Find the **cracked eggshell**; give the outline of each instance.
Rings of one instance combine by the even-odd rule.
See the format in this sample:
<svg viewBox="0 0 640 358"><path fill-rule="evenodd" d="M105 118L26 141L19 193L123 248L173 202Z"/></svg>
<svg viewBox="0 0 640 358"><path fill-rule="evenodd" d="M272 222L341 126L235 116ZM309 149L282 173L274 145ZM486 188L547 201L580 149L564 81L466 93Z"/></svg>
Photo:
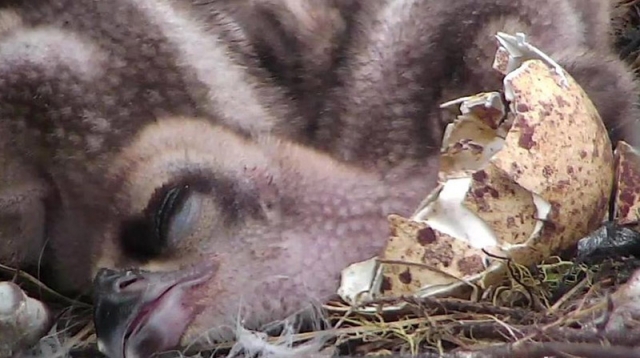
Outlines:
<svg viewBox="0 0 640 358"><path fill-rule="evenodd" d="M581 238L598 227L608 211L608 204L613 182L613 155L607 132L594 105L573 78L543 53L526 43L523 34L512 38L503 34L502 42L511 49L506 52L499 50L494 65L496 69L507 73L504 79L505 95L510 111L505 113L495 93L485 93L453 101L448 104L461 103L461 114L445 131L438 187L430 193L410 219L393 218L391 224L394 234L382 254L372 288L373 295L392 296L415 294L419 296L438 294L459 295L461 286L473 283L487 287L503 277L507 258L521 265L533 264L574 244ZM523 61L513 54L534 55L541 59Z"/></svg>
<svg viewBox="0 0 640 358"><path fill-rule="evenodd" d="M640 153L631 146L625 142L619 141L614 153L615 159L615 180L616 186L614 208L614 219L621 224L636 224L640 219Z"/></svg>
<svg viewBox="0 0 640 358"><path fill-rule="evenodd" d="M455 170L456 174L444 173L442 183L405 226L413 228L399 235L397 230L382 256L383 297L415 293L426 295L441 293L457 295L462 282L474 282L485 288L501 277L507 262L490 256L504 257L523 265L533 264L573 244L582 237L599 226L607 211L613 176L613 157L607 132L594 106L584 92L569 75L558 75L553 68L538 60L528 60L504 78L505 90L512 114L511 128L491 156L486 156L486 149L465 148L477 156L458 164L468 167L461 171L459 167L442 167ZM475 131L465 123L473 118L463 115L457 123L462 127L448 130L448 140L454 138L456 143L464 142ZM478 132L481 139L471 138L473 142L487 145L489 129ZM474 121L476 128L481 128L487 121Z"/></svg>
<svg viewBox="0 0 640 358"><path fill-rule="evenodd" d="M389 218L392 233L384 253L379 260L382 264L382 279L377 290L383 296L411 295L421 290L423 294L434 294L453 285L464 284L464 277L471 277L482 273L486 267L483 259L484 253L465 242L454 238L430 227L425 223L407 219L392 214Z"/></svg>
<svg viewBox="0 0 640 358"><path fill-rule="evenodd" d="M503 171L516 183L551 205L551 211L540 233L529 246L545 254L567 248L600 225L608 210L608 204L613 182L613 155L607 131L595 107L582 88L567 74L560 74L540 60L529 60L504 78L505 96L514 115L514 122L505 139L504 148L490 159L490 164Z"/></svg>
<svg viewBox="0 0 640 358"><path fill-rule="evenodd" d="M500 127L502 120L506 115L505 108L499 93L495 92L489 92L461 99L461 108L462 115L458 116L456 120L448 125L444 135L441 152L439 176L439 181L444 181L449 178L465 176L483 166L491 156L503 146L503 139L498 133L504 130ZM458 100L442 105L458 104Z"/></svg>
<svg viewBox="0 0 640 358"><path fill-rule="evenodd" d="M509 73L509 64L511 56L510 52L504 47L502 46L497 49L493 64L492 63L492 68L501 73L505 75Z"/></svg>
<svg viewBox="0 0 640 358"><path fill-rule="evenodd" d="M537 214L537 208L532 193L517 184L504 172L489 164L485 169L479 170L472 174L471 184L462 204L472 211L482 220L490 226L496 239L496 244L506 251L515 245L522 245L527 243L531 236L535 234L538 225Z"/></svg>

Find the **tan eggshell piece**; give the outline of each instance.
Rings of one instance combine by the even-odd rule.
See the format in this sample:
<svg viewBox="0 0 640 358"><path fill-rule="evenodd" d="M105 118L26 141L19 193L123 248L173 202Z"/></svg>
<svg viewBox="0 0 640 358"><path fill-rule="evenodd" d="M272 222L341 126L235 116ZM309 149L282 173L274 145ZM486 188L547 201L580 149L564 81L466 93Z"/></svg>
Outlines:
<svg viewBox="0 0 640 358"><path fill-rule="evenodd" d="M497 130L506 114L505 107L500 94L496 92L488 92L469 97L462 102L461 109L463 113L452 123L448 125L443 139L440 164L439 177L440 182L452 177L459 177L481 168L494 153L502 147L502 140L498 135Z"/></svg>
<svg viewBox="0 0 640 358"><path fill-rule="evenodd" d="M485 124L494 130L498 129L502 120L505 116L506 112L505 105L499 92L485 92L467 98L461 105L461 110L463 114L469 114Z"/></svg>
<svg viewBox="0 0 640 358"><path fill-rule="evenodd" d="M486 146L470 139L463 139L446 148L441 154L439 177L439 181L444 181L448 178L468 175L468 171L473 171L479 169L483 164L483 160Z"/></svg>
<svg viewBox="0 0 640 358"><path fill-rule="evenodd" d="M508 74L508 67L510 56L510 54L508 50L501 46L500 46L496 52L492 66L492 68L504 75Z"/></svg>
<svg viewBox="0 0 640 358"><path fill-rule="evenodd" d="M537 222L536 216L537 210L531 193L517 184L505 173L492 165L484 169L475 172L472 176L471 186L463 202L466 207L473 211L491 227L498 240L498 245L503 249L508 249L513 245L518 245L526 243L534 232Z"/></svg>
<svg viewBox="0 0 640 358"><path fill-rule="evenodd" d="M566 73L567 86L562 86L562 77L540 60L529 60L505 77L505 91L515 116L513 125L506 137L503 149L489 161L505 172L522 187L538 195L552 205L549 221L544 226L540 240L534 244L544 246L544 251L554 251L568 247L599 226L607 210L613 179L613 154L607 132L592 102L578 84Z"/></svg>
<svg viewBox="0 0 640 358"><path fill-rule="evenodd" d="M443 137L442 148L448 147L462 140L472 139L478 142L486 143L495 139L496 131L506 114L506 110L501 95L497 92L487 92L457 100L452 102L458 103L460 100L460 111L463 113L457 117L453 122L448 125Z"/></svg>
<svg viewBox="0 0 640 358"><path fill-rule="evenodd" d="M614 219L622 224L628 224L637 223L640 219L640 153L628 144L622 141L618 143L614 153L615 157L616 168L615 179L617 186L615 194L614 211Z"/></svg>
<svg viewBox="0 0 640 358"><path fill-rule="evenodd" d="M444 139L442 147L446 149L464 141L472 140L477 143L488 143L495 139L496 134L495 131L486 124L468 115L462 115L455 120L451 125L448 135L449 136Z"/></svg>
<svg viewBox="0 0 640 358"><path fill-rule="evenodd" d="M427 224L406 219L396 215L390 215L389 220L392 230L392 234L383 253L380 257L380 261L388 261L381 264L383 277L380 293L384 296L395 296L413 294L421 288L427 286L446 285L459 282L459 278L476 275L484 271L483 257L485 256L482 251L471 247L463 241L456 239L430 228Z"/></svg>

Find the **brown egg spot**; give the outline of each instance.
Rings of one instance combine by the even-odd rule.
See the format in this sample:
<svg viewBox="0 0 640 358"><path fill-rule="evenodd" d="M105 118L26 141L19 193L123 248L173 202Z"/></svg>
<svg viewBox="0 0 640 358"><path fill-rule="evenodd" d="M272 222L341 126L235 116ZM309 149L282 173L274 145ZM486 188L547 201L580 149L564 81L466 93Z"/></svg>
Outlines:
<svg viewBox="0 0 640 358"><path fill-rule="evenodd" d="M585 159L586 158L588 154L585 150L581 150L579 153L581 159Z"/></svg>
<svg viewBox="0 0 640 358"><path fill-rule="evenodd" d="M393 286L389 277L385 276L384 276L382 280L380 288L382 292L388 292L392 290L393 288Z"/></svg>
<svg viewBox="0 0 640 358"><path fill-rule="evenodd" d="M484 183L488 178L487 172L483 170L479 170L475 172L472 175L473 180L474 180L480 183Z"/></svg>
<svg viewBox="0 0 640 358"><path fill-rule="evenodd" d="M412 281L412 277L411 273L408 268L406 270L399 274L398 279L404 284L410 284Z"/></svg>
<svg viewBox="0 0 640 358"><path fill-rule="evenodd" d="M534 132L534 127L530 126L523 121L517 122L517 127L519 127L521 132L519 138L518 145L522 148L529 150L538 144L533 140Z"/></svg>
<svg viewBox="0 0 640 358"><path fill-rule="evenodd" d="M432 229L427 227L418 231L417 239L419 244L423 246L427 246L432 244L436 241L436 237L435 233Z"/></svg>

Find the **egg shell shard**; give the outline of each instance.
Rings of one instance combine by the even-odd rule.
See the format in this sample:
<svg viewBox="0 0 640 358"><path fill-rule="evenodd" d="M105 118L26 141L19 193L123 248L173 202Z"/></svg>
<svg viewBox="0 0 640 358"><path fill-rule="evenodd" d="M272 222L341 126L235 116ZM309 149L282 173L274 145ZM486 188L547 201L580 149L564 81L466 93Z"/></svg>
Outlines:
<svg viewBox="0 0 640 358"><path fill-rule="evenodd" d="M502 140L498 138L485 142L468 139L460 140L449 147L441 153L440 168L438 180L442 182L452 178L456 178L468 176L470 172L474 172L484 166L486 162L501 146Z"/></svg>
<svg viewBox="0 0 640 358"><path fill-rule="evenodd" d="M495 140L496 132L486 124L469 115L463 115L458 117L455 121L447 126L442 146L445 152L459 143L470 140L483 145L490 143Z"/></svg>
<svg viewBox="0 0 640 358"><path fill-rule="evenodd" d="M443 149L461 140L470 139L481 141L483 137L492 140L497 136L503 138L508 130L503 128L506 117L507 117L506 106L500 93L496 92L489 92L479 94L474 96L464 97L460 103L460 115L451 123L447 125L443 138L442 147Z"/></svg>
<svg viewBox="0 0 640 358"><path fill-rule="evenodd" d="M561 66L548 55L527 41L526 34L519 32L514 35L501 32L497 32L496 38L500 46L494 59L494 68L503 74L510 73L519 67L528 60L532 60L541 61L552 69L560 78L560 84L565 87L568 87L568 83L567 74Z"/></svg>
<svg viewBox="0 0 640 358"><path fill-rule="evenodd" d="M486 164L489 158L502 148L503 142L499 132L503 132L502 121L506 116L506 110L500 94L496 92L491 92L463 98L460 108L462 114L446 127L442 145L439 175L439 181L443 182L450 178L466 176L470 173L479 169ZM505 130L503 136L507 134Z"/></svg>
<svg viewBox="0 0 640 358"><path fill-rule="evenodd" d="M438 232L442 233L462 241L478 249L497 246L498 241L490 226L467 207L463 205L464 199L472 184L472 177L464 177L460 178L450 179L443 183L442 188L437 196L431 196L433 200L426 202L424 207L411 217L412 220L425 223Z"/></svg>
<svg viewBox="0 0 640 358"><path fill-rule="evenodd" d="M341 285L337 292L337 293L342 299L344 301L352 305L357 305L372 299L372 283L374 282L377 266L377 258L373 258L368 260L352 264L342 271L341 276Z"/></svg>
<svg viewBox="0 0 640 358"><path fill-rule="evenodd" d="M504 172L489 164L485 169L479 170L472 174L472 182L462 204L490 226L496 237L498 246L503 250L509 250L515 245L520 245L528 243L535 231L537 223L537 210L532 193L518 185Z"/></svg>
<svg viewBox="0 0 640 358"><path fill-rule="evenodd" d="M540 239L532 243L533 248L545 252L556 252L570 246L600 225L608 210L608 204L613 182L613 155L606 129L594 105L579 85L567 74L561 75L539 60L530 60L504 78L505 95L515 116L512 127L505 139L504 148L490 159L490 163L503 171L518 184L551 205L550 215L541 232Z"/></svg>
<svg viewBox="0 0 640 358"><path fill-rule="evenodd" d="M427 287L444 287L460 283L461 278L478 275L486 269L484 253L461 240L455 239L430 227L425 223L407 219L392 214L389 218L392 233L386 249L379 259L383 263L381 272L383 276L380 291L381 296L396 296L413 294Z"/></svg>
<svg viewBox="0 0 640 358"><path fill-rule="evenodd" d="M615 159L615 180L616 186L614 208L614 219L621 224L636 224L640 219L640 153L627 143L622 141L618 143L614 153Z"/></svg>
<svg viewBox="0 0 640 358"><path fill-rule="evenodd" d="M506 114L506 108L501 95L497 92L488 92L469 97L461 103L460 109L463 115L470 114L478 120L484 123L494 130L498 129L502 120Z"/></svg>
<svg viewBox="0 0 640 358"><path fill-rule="evenodd" d="M492 66L492 68L501 73L505 76L509 71L509 61L511 57L509 51L505 48L501 46L496 52Z"/></svg>

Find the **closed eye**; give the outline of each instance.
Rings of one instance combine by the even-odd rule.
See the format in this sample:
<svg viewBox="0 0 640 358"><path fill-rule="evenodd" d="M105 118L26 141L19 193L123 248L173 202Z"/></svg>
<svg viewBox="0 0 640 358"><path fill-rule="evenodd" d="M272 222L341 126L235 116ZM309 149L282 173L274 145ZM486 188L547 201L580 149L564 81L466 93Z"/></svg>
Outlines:
<svg viewBox="0 0 640 358"><path fill-rule="evenodd" d="M206 228L202 235L219 234L226 230L231 230L251 218L262 220L264 215L259 199L254 191L240 190L236 182L225 177L201 174L182 174L178 182L170 182L156 189L143 211L123 221L120 230L120 242L125 254L131 258L143 262L186 248L196 243L188 240L202 240L204 236L196 238L199 229ZM190 243L183 244L186 238Z"/></svg>
<svg viewBox="0 0 640 358"><path fill-rule="evenodd" d="M188 199L190 195L189 185L181 185L183 186L172 187L167 190L162 196L160 204L154 212L153 217L155 238L159 243L161 245L166 246L171 238L170 237L169 233L172 222L172 218L178 213L180 213L184 204Z"/></svg>
<svg viewBox="0 0 640 358"><path fill-rule="evenodd" d="M197 218L200 210L201 194L195 191L190 184L171 184L158 188L154 193L145 210L139 215L124 222L121 229L121 243L127 254L139 260L147 260L163 254L176 247L182 239L188 235L196 224Z"/></svg>

